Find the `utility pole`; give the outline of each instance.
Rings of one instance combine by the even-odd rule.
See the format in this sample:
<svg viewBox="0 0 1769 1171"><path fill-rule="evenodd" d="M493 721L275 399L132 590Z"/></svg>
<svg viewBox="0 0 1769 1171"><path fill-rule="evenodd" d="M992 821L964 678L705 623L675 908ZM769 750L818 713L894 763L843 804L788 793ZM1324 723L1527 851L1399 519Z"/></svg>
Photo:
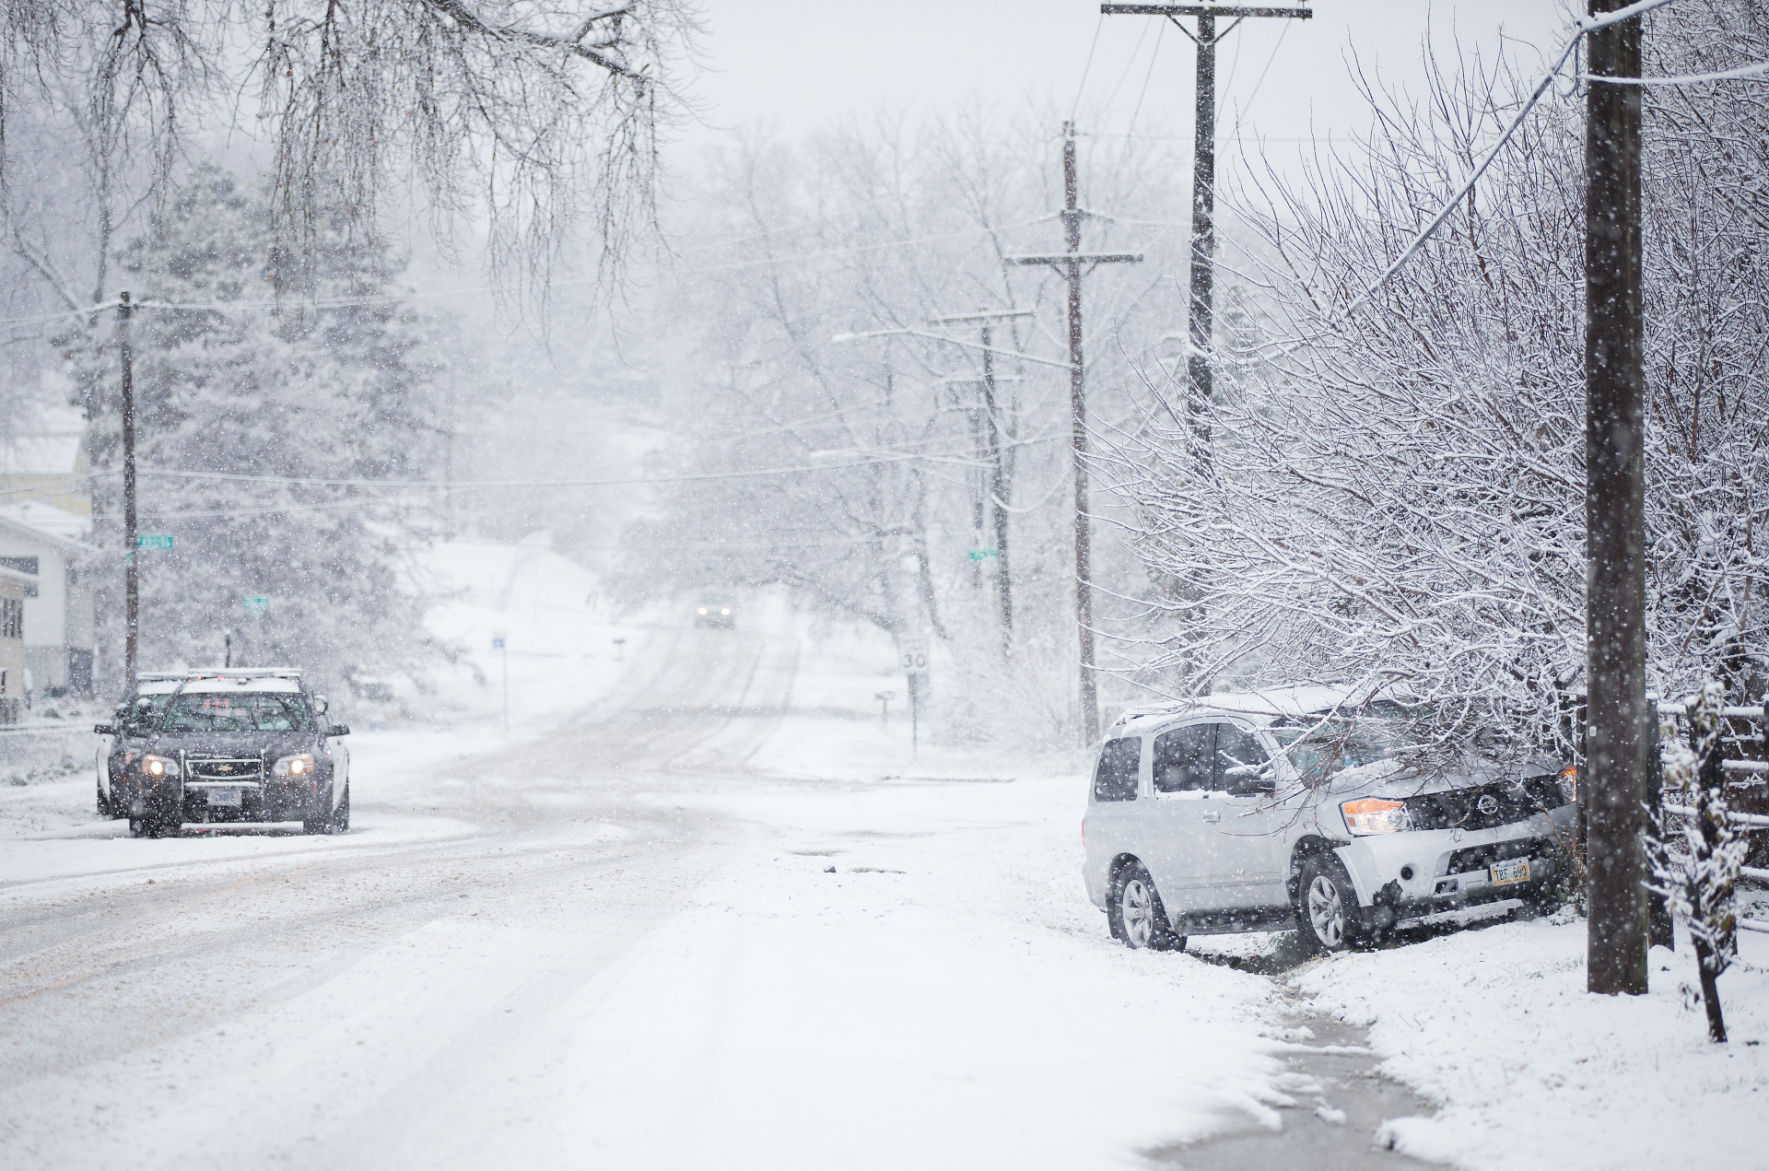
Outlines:
<svg viewBox="0 0 1769 1171"><path fill-rule="evenodd" d="M983 371L982 383L983 409L989 425L984 429L984 457L989 468L988 495L992 504L997 570L997 595L1004 649L1011 648L1012 599L1009 551L1009 524L1006 462L1011 442L997 396L997 382L994 370L993 326L996 321L1036 316L1032 310L978 311L973 313L942 316L930 319L930 325L976 323L980 325Z"/></svg>
<svg viewBox="0 0 1769 1171"><path fill-rule="evenodd" d="M125 584L125 693L133 689L138 671L139 604L139 584L135 445L135 411L132 370L133 357L130 332L133 309L130 292L119 293L117 334L120 358L120 396L122 441Z"/></svg>
<svg viewBox="0 0 1769 1171"><path fill-rule="evenodd" d="M1209 408L1212 395L1214 218L1216 48L1220 41L1246 18L1312 18L1312 11L1305 7L1247 7L1213 4L1101 4L1101 14L1163 15L1196 44L1194 161L1188 319L1188 387L1186 415L1195 457L1201 467L1208 467L1212 459ZM1179 20L1182 15L1196 19L1196 33ZM1217 17L1233 19L1227 28L1217 32Z"/></svg>
<svg viewBox="0 0 1769 1171"><path fill-rule="evenodd" d="M1640 995L1648 991L1648 908L1641 805L1646 797L1649 752L1656 752L1656 731L1645 728L1650 711L1645 696L1642 252L1641 221L1641 88L1602 82L1595 77L1639 77L1642 28L1638 17L1588 33L1589 85L1586 98L1586 291L1587 753L1581 794L1586 812L1588 905L1587 986L1592 993ZM1589 0L1589 13L1597 17L1625 6L1630 0Z"/></svg>
<svg viewBox="0 0 1769 1171"><path fill-rule="evenodd" d="M1081 295L1082 279L1101 263L1140 263L1141 254L1080 252L1081 220L1087 214L1079 208L1074 123L1065 121L1063 153L1065 208L1062 214L1067 250L1060 254L1006 257L1007 264L1025 266L1049 265L1067 280L1068 331L1071 402L1071 431L1074 485L1075 610L1080 652L1079 683L1083 741L1091 747L1099 733L1091 595L1091 557L1088 506L1087 443Z"/></svg>

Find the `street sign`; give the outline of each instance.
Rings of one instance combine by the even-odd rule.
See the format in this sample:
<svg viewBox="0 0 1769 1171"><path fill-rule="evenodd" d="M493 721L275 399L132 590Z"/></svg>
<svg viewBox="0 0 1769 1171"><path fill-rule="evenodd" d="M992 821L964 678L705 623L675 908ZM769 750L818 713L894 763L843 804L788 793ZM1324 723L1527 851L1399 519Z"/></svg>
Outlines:
<svg viewBox="0 0 1769 1171"><path fill-rule="evenodd" d="M261 619L268 615L270 600L268 596L254 595L252 596L242 596L241 601L244 608L251 617Z"/></svg>
<svg viewBox="0 0 1769 1171"><path fill-rule="evenodd" d="M925 638L901 639L899 645L900 667L907 673L914 676L925 675L928 669L929 644Z"/></svg>
<svg viewBox="0 0 1769 1171"><path fill-rule="evenodd" d="M973 561L980 561L989 558L995 558L999 557L999 550L993 549L978 549L969 551L969 559Z"/></svg>
<svg viewBox="0 0 1769 1171"><path fill-rule="evenodd" d="M505 638L500 635L494 635L491 640L491 649L496 650L505 650Z"/></svg>
<svg viewBox="0 0 1769 1171"><path fill-rule="evenodd" d="M136 540L136 548L171 550L174 546L174 537L169 534L138 534Z"/></svg>

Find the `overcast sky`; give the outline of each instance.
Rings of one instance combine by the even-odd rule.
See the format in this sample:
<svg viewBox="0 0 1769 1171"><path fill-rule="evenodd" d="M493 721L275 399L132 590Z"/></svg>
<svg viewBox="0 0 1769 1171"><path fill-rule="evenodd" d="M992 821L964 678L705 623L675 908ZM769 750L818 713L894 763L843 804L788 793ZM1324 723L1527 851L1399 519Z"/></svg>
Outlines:
<svg viewBox="0 0 1769 1171"><path fill-rule="evenodd" d="M1084 130L1123 132L1135 113L1137 131L1190 133L1194 50L1179 30L1152 16L1099 16L1097 0L707 0L706 69L690 87L708 123L684 131L681 146L689 155L730 126L761 122L793 136L840 116L891 106L934 112L983 95L1006 106L1029 98L1069 110L1080 93ZM1429 35L1442 52L1495 51L1508 39L1533 63L1536 49L1558 40L1564 6L1557 0L1316 0L1314 18L1248 20L1220 49L1219 98L1225 135L1238 114L1242 128L1277 140L1360 129L1365 119L1347 80L1347 53L1351 46L1386 78L1405 85L1419 77L1422 44Z"/></svg>

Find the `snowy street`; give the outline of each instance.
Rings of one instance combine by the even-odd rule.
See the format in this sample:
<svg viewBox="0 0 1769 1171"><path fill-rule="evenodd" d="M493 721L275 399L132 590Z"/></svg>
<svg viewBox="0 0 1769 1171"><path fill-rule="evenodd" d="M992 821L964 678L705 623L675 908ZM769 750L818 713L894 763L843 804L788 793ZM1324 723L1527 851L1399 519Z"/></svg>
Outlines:
<svg viewBox="0 0 1769 1171"><path fill-rule="evenodd" d="M84 816L87 777L6 794L62 808L65 825L0 850L5 982L0 985L0 1162L8 1166L534 1165L826 1167L1110 1166L1255 1109L1278 1062L1259 1034L1275 1018L1265 982L1225 969L1115 948L1078 888L1078 789L1052 762L922 760L919 770L881 781L863 757L889 748L874 718L781 715L793 692L797 648L789 637L657 630L615 699L508 740L413 732L359 735L355 752L356 828L336 838L189 827L179 840L128 840L121 824ZM1171 1060L1175 1047L1209 1062Z"/></svg>

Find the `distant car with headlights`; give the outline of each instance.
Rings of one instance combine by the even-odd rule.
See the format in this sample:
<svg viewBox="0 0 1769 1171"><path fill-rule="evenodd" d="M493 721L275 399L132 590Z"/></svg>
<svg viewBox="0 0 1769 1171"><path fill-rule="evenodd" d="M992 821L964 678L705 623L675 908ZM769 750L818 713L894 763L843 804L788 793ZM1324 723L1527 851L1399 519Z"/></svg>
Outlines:
<svg viewBox="0 0 1769 1171"><path fill-rule="evenodd" d="M735 607L729 600L711 600L703 599L697 604L694 625L699 628L708 628L731 629L735 624Z"/></svg>
<svg viewBox="0 0 1769 1171"><path fill-rule="evenodd" d="M1084 824L1084 882L1090 899L1107 914L1111 935L1132 947L1183 948L1188 935L1296 928L1309 946L1330 952L1361 945L1380 935L1486 905L1503 911L1512 900L1544 900L1566 876L1565 845L1573 831L1573 774L1550 766L1465 765L1433 771L1406 764L1396 705L1376 703L1352 709L1345 693L1328 688L1299 688L1213 696L1179 710L1127 712L1107 731L1095 765Z"/></svg>
<svg viewBox="0 0 1769 1171"><path fill-rule="evenodd" d="M175 833L186 823L265 822L300 821L308 834L346 832L350 821L349 755L342 741L349 727L325 722L326 700L307 691L296 669L235 669L141 675L131 701L114 723L97 725L94 732L110 738L106 767L112 808L121 808L136 837Z"/></svg>

